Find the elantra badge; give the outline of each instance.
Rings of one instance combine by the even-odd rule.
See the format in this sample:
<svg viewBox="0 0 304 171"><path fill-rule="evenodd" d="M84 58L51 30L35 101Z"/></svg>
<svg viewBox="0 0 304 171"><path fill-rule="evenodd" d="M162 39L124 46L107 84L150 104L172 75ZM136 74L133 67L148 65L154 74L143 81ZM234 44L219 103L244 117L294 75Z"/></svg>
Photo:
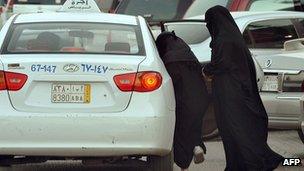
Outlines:
<svg viewBox="0 0 304 171"><path fill-rule="evenodd" d="M63 70L66 72L71 72L69 73L76 72L80 69L78 65L74 64L66 64L65 66L64 64Z"/></svg>
<svg viewBox="0 0 304 171"><path fill-rule="evenodd" d="M272 61L273 60L269 59L265 62L265 67L267 68L271 67L272 63Z"/></svg>

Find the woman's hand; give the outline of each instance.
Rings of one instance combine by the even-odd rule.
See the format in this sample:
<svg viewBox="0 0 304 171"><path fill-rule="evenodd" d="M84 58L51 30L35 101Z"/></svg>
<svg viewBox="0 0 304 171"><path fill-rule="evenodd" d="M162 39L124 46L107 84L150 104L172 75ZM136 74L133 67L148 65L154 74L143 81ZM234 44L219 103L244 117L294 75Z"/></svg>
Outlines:
<svg viewBox="0 0 304 171"><path fill-rule="evenodd" d="M211 81L213 79L213 75L208 75L204 72L204 68L203 67L202 72L203 78L208 81Z"/></svg>

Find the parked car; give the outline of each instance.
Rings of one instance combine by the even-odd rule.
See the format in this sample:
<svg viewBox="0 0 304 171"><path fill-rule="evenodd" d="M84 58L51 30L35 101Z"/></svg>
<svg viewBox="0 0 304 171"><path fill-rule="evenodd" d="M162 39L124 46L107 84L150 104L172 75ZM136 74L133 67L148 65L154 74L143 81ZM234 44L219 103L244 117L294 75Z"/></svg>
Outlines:
<svg viewBox="0 0 304 171"><path fill-rule="evenodd" d="M116 9L116 13L122 14L135 15L139 15L143 16L148 20L150 24L157 24L161 21L168 20L178 20L196 16L202 15L211 7L216 5L220 5L225 7L232 11L275 11L279 10L292 11L304 11L303 6L304 1L286 0L165 0L167 1L161 0L121 0L121 2Z"/></svg>
<svg viewBox="0 0 304 171"><path fill-rule="evenodd" d="M76 12L39 13L14 15L5 24L0 34L1 55L0 62L0 138L0 164L8 164L14 160L13 156L20 156L14 162L39 161L53 157L83 159L87 157L97 157L104 162L123 162L127 160L146 161L154 171L171 171L173 166L171 151L172 147L175 122L175 101L172 81L159 56L152 36L144 18L132 16L102 13L98 10L94 13L80 13L78 9L84 10L89 9L87 4L74 4L68 0L62 9L70 9ZM108 37L110 33L121 37L114 40ZM35 160L35 156L40 156Z"/></svg>
<svg viewBox="0 0 304 171"><path fill-rule="evenodd" d="M231 12L244 37L251 51L253 56L259 63L265 73L265 78L261 90L261 96L269 117L269 128L297 128L300 114L303 109L303 105L301 105L300 100L304 95L303 83L304 79L304 64L303 51L295 53L297 51L284 51L284 42L295 39L302 38L304 29L304 13L296 12L276 11L278 12ZM196 16L188 20L174 21L165 23L165 28L170 31L174 30L176 34L184 39L190 46L200 61L203 63L210 61L211 52L209 46L211 39L204 21L204 16Z"/></svg>
<svg viewBox="0 0 304 171"><path fill-rule="evenodd" d="M304 143L304 113L303 111L302 115L299 120L299 124L298 133L300 138L303 143Z"/></svg>

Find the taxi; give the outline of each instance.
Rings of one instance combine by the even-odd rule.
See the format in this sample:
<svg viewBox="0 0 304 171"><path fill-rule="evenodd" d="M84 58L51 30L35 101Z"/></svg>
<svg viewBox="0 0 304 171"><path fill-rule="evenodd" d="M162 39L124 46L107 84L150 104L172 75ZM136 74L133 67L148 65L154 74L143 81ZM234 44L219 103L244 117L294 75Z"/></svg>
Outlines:
<svg viewBox="0 0 304 171"><path fill-rule="evenodd" d="M152 36L146 22L143 17L101 13L94 1L86 0L68 0L63 6L60 12L46 13L21 14L12 16L3 27L0 36L1 51L0 64L0 164L10 165L6 161L15 160L14 156L18 156L18 161L37 156L70 158L95 157L109 161L108 159L138 159L146 161L153 170L172 170L172 157L171 152L175 122L175 104L173 84L159 56Z"/></svg>

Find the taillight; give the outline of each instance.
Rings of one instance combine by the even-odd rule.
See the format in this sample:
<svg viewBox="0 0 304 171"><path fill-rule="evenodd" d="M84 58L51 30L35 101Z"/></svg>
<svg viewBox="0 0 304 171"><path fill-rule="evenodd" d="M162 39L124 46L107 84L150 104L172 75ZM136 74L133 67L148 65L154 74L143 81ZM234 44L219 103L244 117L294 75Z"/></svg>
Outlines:
<svg viewBox="0 0 304 171"><path fill-rule="evenodd" d="M114 76L114 80L118 88L122 91L128 91L147 92L154 91L160 87L162 83L162 79L161 75L157 72L152 72L146 71L148 72L142 72L126 74L118 75Z"/></svg>
<svg viewBox="0 0 304 171"><path fill-rule="evenodd" d="M0 90L5 90L6 89L5 76L3 71L0 71Z"/></svg>
<svg viewBox="0 0 304 171"><path fill-rule="evenodd" d="M21 89L24 85L27 80L27 75L23 74L10 72L0 71L0 90L4 90L17 91Z"/></svg>

